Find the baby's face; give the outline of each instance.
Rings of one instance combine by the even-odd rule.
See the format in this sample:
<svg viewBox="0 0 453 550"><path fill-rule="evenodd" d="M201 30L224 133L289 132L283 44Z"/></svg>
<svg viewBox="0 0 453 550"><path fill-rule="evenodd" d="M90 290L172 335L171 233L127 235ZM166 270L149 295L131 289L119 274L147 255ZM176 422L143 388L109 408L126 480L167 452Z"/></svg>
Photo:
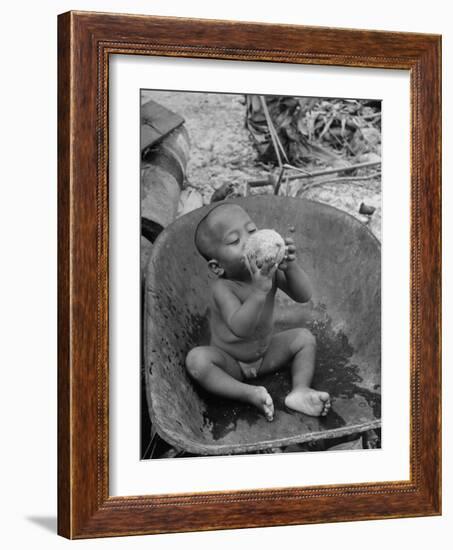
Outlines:
<svg viewBox="0 0 453 550"><path fill-rule="evenodd" d="M245 244L252 233L256 231L257 227L246 212L240 206L232 205L215 211L210 222L210 226L215 242L215 258L224 270L227 277L243 277L248 275L248 271L243 260Z"/></svg>

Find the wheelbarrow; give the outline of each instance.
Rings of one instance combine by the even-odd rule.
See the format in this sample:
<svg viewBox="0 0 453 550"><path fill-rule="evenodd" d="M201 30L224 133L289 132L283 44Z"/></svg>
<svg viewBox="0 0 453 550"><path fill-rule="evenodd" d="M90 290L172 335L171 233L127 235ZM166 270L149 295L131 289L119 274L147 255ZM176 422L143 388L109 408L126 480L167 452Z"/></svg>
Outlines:
<svg viewBox="0 0 453 550"><path fill-rule="evenodd" d="M189 377L185 368L185 357L191 348L209 342L209 329L207 321L207 300L211 275L206 262L195 249L193 238L196 225L210 207L203 207L179 218L165 229L155 242L146 272L144 318L144 351L146 391L151 420L159 436L178 449L197 455L222 455L274 450L291 445L369 433L380 427L381 341L381 313L380 244L367 227L345 212L321 203L297 198L257 196L232 200L246 210L259 228L273 228L282 234L293 236L297 247L297 259L311 279L314 290L310 303L296 304L279 290L276 300L276 331L297 327L307 327L317 337L317 354L313 387L330 393L333 406L326 417L313 417L286 409L284 399L290 389L289 368L252 382L266 387L273 398L275 409L274 421L269 422L254 407L208 394Z"/></svg>

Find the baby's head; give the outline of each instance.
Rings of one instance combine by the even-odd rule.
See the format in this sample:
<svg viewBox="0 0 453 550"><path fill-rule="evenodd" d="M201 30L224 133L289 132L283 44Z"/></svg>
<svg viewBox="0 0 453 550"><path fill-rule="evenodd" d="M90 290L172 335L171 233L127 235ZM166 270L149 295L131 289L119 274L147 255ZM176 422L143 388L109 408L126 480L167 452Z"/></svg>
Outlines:
<svg viewBox="0 0 453 550"><path fill-rule="evenodd" d="M198 251L208 262L209 268L220 277L246 279L249 273L243 261L245 245L250 235L257 230L256 226L244 209L238 205L231 202L222 202L211 209L200 221L195 231L195 244Z"/></svg>

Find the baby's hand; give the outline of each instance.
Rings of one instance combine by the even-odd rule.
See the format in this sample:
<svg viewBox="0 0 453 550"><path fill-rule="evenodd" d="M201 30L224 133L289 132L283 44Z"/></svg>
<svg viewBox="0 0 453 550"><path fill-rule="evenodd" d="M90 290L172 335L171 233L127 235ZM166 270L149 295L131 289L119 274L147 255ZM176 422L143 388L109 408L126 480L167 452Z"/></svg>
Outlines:
<svg viewBox="0 0 453 550"><path fill-rule="evenodd" d="M272 289L273 277L278 267L278 263L271 263L271 261L266 261L263 263L257 262L256 258L244 256L244 261L251 275L253 286L263 292L267 293Z"/></svg>
<svg viewBox="0 0 453 550"><path fill-rule="evenodd" d="M296 248L294 242L292 238L288 237L289 238L285 238L286 249L284 258L277 267L283 271L286 271L291 263L295 261L296 255Z"/></svg>

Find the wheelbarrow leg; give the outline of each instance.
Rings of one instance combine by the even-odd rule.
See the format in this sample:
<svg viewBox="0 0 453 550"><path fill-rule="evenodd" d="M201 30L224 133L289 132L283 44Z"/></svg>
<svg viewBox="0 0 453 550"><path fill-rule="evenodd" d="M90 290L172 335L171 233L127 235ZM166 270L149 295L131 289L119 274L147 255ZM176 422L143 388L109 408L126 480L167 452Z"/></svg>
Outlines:
<svg viewBox="0 0 453 550"><path fill-rule="evenodd" d="M380 447L379 442L379 437L376 431L372 429L362 433L362 445L364 449L375 449Z"/></svg>

